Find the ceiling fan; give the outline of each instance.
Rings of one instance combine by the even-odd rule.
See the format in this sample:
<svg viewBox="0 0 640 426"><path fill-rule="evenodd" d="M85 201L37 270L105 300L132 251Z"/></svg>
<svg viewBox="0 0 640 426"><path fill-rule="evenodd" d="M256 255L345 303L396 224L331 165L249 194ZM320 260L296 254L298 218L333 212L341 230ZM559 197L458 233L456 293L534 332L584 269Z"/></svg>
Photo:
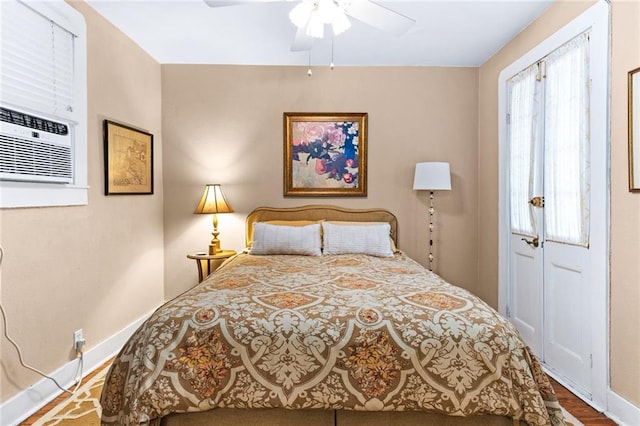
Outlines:
<svg viewBox="0 0 640 426"><path fill-rule="evenodd" d="M402 35L414 24L415 20L369 0L299 0L289 14L290 19L298 29L291 47L291 51L306 51L311 50L314 39L323 37L325 25L331 25L334 35L342 33L349 28L351 24L349 18L353 18L380 30L396 35ZM256 3L273 2L282 0L203 0L209 7L222 7Z"/></svg>

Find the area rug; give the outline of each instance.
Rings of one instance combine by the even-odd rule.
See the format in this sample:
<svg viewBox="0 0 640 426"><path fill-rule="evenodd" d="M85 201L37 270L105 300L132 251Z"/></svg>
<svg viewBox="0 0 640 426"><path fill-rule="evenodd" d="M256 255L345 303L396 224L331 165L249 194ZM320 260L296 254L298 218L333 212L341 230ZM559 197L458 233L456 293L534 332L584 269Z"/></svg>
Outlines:
<svg viewBox="0 0 640 426"><path fill-rule="evenodd" d="M46 413L39 419L33 423L33 426L47 426L51 425L74 426L99 426L101 414L100 397L105 377L110 365L106 364L90 379L85 383L79 387L75 394L63 400L51 410Z"/></svg>
<svg viewBox="0 0 640 426"><path fill-rule="evenodd" d="M100 426L101 407L99 402L102 388L109 365L107 364L90 379L78 389L74 396L65 399L48 412L42 417L33 423L33 426L49 426L53 425L70 426ZM562 410L565 418L565 422L567 426L585 426L563 408Z"/></svg>
<svg viewBox="0 0 640 426"><path fill-rule="evenodd" d="M562 409L563 415L565 420L565 424L568 426L584 426L582 422L581 422L563 408Z"/></svg>

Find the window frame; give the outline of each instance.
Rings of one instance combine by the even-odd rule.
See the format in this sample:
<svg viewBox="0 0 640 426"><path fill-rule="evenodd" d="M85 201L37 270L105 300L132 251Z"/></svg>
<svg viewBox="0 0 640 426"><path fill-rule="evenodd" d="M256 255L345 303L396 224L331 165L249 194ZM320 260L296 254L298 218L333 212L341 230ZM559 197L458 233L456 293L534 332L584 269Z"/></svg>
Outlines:
<svg viewBox="0 0 640 426"><path fill-rule="evenodd" d="M72 156L74 175L73 183L68 184L52 183L28 182L0 180L0 208L63 206L88 205L87 130L87 33L85 20L82 14L62 0L48 1L33 1L25 2L13 0L34 10L75 36L74 45L74 113L55 116L32 109L27 106L3 102L3 106L54 120L63 120L71 123L72 141Z"/></svg>

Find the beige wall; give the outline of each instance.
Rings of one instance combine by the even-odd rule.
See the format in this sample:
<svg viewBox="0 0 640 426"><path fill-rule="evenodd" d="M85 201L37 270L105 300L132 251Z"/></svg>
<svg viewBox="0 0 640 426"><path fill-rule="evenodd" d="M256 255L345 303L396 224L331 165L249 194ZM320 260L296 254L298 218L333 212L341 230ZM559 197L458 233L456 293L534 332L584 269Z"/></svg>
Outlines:
<svg viewBox="0 0 640 426"><path fill-rule="evenodd" d="M10 334L20 345L27 362L46 372L51 372L73 359L72 346L72 332L83 327L88 350L159 305L163 300L163 215L161 137L161 68L155 61L84 3L73 4L86 17L88 33L88 138L89 202L88 206L0 210L1 230L0 242L5 251L2 273L1 300L8 316ZM102 122L106 118L138 127L155 134L155 195L104 197ZM15 351L3 337L1 341L0 400L4 401L21 390L38 381L40 377L20 367Z"/></svg>
<svg viewBox="0 0 640 426"><path fill-rule="evenodd" d="M640 407L640 322L638 315L640 309L640 193L629 193L628 188L627 111L627 72L640 66L640 0L620 1L616 0L612 4L611 120L611 286L610 290L611 304L610 308L611 316L611 382L613 390Z"/></svg>
<svg viewBox="0 0 640 426"><path fill-rule="evenodd" d="M612 44L611 147L611 328L610 355L611 386L613 390L640 407L640 329L637 325L637 314L640 310L640 195L627 192L626 85L626 71L640 65L640 33L638 27L640 20L640 2L634 1L614 1L612 5ZM594 2L562 1L556 3L540 18L480 67L479 74L479 172L478 176L479 254L478 286L481 297L497 306L498 242L498 75L502 70L589 7ZM630 317L635 321L634 327L629 324Z"/></svg>
<svg viewBox="0 0 640 426"><path fill-rule="evenodd" d="M163 135L164 139L166 296L171 297L191 286L196 278L195 264L185 258L187 253L205 249L210 238L211 216L195 217L192 213L206 183L220 183L236 213L219 216L222 248L242 249L244 240L244 217L254 208L260 206L291 206L315 203L327 203L350 207L387 207L399 217L399 247L425 264L427 250L428 194L412 191L414 164L420 161L447 161L451 163L453 191L437 193L437 269L449 281L475 291L477 254L476 250L477 102L477 68L340 68L330 71L327 67L314 69L313 77L308 77L304 67L278 67L162 65ZM364 198L317 198L283 197L283 112L337 112L365 112L369 113L368 168L368 196Z"/></svg>

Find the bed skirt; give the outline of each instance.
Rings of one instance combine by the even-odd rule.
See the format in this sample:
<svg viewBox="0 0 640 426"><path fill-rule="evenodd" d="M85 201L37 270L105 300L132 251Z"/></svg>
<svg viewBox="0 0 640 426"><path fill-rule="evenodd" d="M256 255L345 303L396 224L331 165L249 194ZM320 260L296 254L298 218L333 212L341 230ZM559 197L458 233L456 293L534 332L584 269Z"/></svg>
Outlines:
<svg viewBox="0 0 640 426"><path fill-rule="evenodd" d="M288 410L279 408L269 409L230 409L220 408L207 411L181 414L173 414L165 417L158 423L162 426L209 426L213 424L217 426L333 426L416 426L512 426L522 424L505 416L485 415L466 417L459 417L430 413L412 411L396 412L370 412L339 410Z"/></svg>

